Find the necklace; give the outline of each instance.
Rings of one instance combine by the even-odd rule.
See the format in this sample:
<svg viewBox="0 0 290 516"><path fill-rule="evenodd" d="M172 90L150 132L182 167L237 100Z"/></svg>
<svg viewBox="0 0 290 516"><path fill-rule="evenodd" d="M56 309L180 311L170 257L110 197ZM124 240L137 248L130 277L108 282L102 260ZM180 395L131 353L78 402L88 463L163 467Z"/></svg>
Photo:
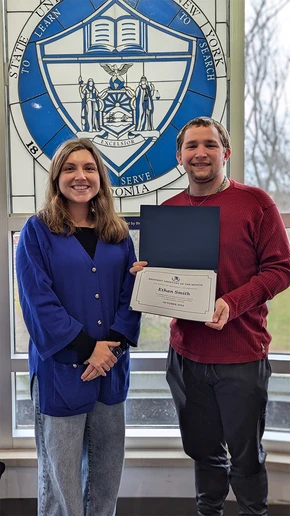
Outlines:
<svg viewBox="0 0 290 516"><path fill-rule="evenodd" d="M218 189L214 192L206 196L200 203L196 205L198 207L202 205L210 196L218 193L224 190L225 187L228 181L227 175L226 177L225 175L221 184ZM188 186L187 191L187 193L191 206L195 206L192 204L191 197L189 191L190 190L190 186Z"/></svg>

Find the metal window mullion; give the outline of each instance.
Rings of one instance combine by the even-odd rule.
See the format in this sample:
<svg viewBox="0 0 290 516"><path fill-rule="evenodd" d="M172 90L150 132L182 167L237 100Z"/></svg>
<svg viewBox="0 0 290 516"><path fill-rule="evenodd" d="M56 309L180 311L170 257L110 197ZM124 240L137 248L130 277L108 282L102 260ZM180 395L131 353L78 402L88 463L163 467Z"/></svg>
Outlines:
<svg viewBox="0 0 290 516"><path fill-rule="evenodd" d="M1 330L0 337L0 378L1 382L0 395L0 447L4 448L8 448L12 446L12 408L11 381L10 334L9 278L8 276L9 264L8 237L7 179L7 135L6 120L7 116L6 107L6 96L4 70L4 34L3 25L1 22L0 35L0 61L2 65L0 68L0 83L2 87L0 89L0 129L1 133L0 146L0 239L1 243L0 264L0 326ZM3 4L1 1L0 10L0 15L2 21L3 19Z"/></svg>

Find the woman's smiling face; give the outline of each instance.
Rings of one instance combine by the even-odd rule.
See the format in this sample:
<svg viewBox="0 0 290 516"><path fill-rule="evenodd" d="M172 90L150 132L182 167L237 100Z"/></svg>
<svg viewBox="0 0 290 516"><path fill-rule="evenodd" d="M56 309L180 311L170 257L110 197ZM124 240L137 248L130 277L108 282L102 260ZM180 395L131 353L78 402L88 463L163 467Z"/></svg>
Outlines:
<svg viewBox="0 0 290 516"><path fill-rule="evenodd" d="M71 203L84 204L88 204L90 200L98 194L100 187L100 178L97 165L92 154L86 149L74 151L68 156L62 167L58 180L59 189L68 202L68 208Z"/></svg>

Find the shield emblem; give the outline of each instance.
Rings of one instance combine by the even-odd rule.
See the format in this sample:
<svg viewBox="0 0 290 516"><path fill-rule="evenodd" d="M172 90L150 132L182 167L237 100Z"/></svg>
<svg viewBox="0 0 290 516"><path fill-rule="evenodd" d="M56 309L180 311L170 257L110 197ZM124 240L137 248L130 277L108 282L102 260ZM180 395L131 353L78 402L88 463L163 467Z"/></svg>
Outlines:
<svg viewBox="0 0 290 516"><path fill-rule="evenodd" d="M179 107L188 88L194 68L196 53L196 37L179 32L153 20L138 12L122 0L107 1L87 18L60 33L43 39L36 44L40 70L49 95L66 125L79 137L86 137L92 140L101 152L105 163L117 180L125 174L135 162L139 160L160 137L170 124ZM69 80L67 74L60 72L69 68Z"/></svg>
<svg viewBox="0 0 290 516"><path fill-rule="evenodd" d="M110 88L106 89L100 96L103 105L101 110L102 114L100 125L101 129L106 132L106 131L114 138L120 139L122 136L130 134L134 127L134 109L132 104L132 100L134 97L134 91L124 87L119 90L115 91Z"/></svg>
<svg viewBox="0 0 290 516"><path fill-rule="evenodd" d="M11 60L9 71L10 81L10 109L21 133L24 145L44 169L48 170L51 159L57 147L65 140L75 137L86 137L92 140L100 152L109 172L114 195L118 197L141 195L157 190L179 178L185 172L176 162L176 138L179 131L188 120L200 115L213 116L219 121L224 115L227 98L227 81L226 62L221 43L210 22L197 5L181 7L180 0L83 0L55 0L37 8L26 24L20 39L25 44L21 72L14 71L19 65Z"/></svg>

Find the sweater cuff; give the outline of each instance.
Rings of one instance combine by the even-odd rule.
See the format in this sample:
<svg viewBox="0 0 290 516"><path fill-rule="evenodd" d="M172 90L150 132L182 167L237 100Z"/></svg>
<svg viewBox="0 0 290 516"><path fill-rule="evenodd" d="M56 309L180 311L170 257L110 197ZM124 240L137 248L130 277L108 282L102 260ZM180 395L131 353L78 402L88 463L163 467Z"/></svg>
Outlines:
<svg viewBox="0 0 290 516"><path fill-rule="evenodd" d="M128 344L132 346L134 346L134 343L133 343L127 339L124 335L112 329L110 329L109 335L107 339L107 341L111 341L120 342L120 346L123 350L126 349L127 345Z"/></svg>
<svg viewBox="0 0 290 516"><path fill-rule="evenodd" d="M82 329L81 331L70 344L67 345L66 348L77 352L77 360L79 364L83 364L91 355L95 347L96 343L96 339L87 335Z"/></svg>

